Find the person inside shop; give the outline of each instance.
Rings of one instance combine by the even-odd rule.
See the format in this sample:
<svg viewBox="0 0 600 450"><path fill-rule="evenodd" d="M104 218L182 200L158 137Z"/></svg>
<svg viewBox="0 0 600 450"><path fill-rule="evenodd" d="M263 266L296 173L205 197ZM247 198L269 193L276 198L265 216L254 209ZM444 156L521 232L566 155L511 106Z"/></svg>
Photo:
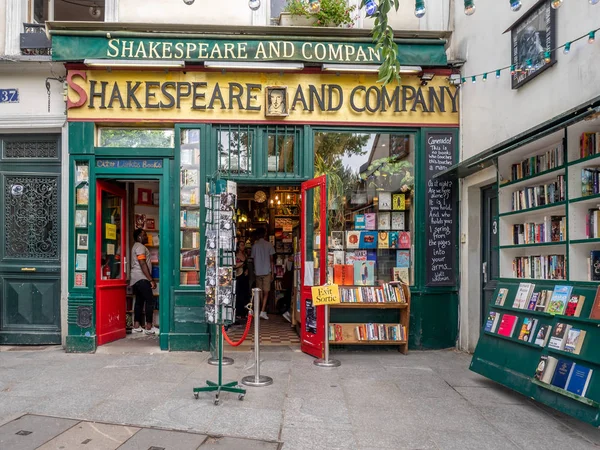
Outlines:
<svg viewBox="0 0 600 450"><path fill-rule="evenodd" d="M146 232L142 229L136 229L133 234L134 242L132 249L132 258L130 276L130 283L135 297L134 320L135 320L133 332L144 332L149 335L159 335L159 330L152 325L155 302L153 292L156 287L156 284L152 277L152 264L150 260L150 253L146 246L148 239ZM144 319L143 311L145 311L145 330L140 325Z"/></svg>
<svg viewBox="0 0 600 450"><path fill-rule="evenodd" d="M263 228L256 229L256 241L252 247L251 255L253 260L256 280L256 287L262 290L262 300L260 318L268 320L266 308L270 290L272 269L274 264L273 258L275 253L275 250L272 244L264 239L266 233Z"/></svg>
<svg viewBox="0 0 600 450"><path fill-rule="evenodd" d="M248 260L245 249L246 249L245 240L241 239L237 241L235 269L236 271L236 308L237 316L243 320L246 318L248 311L246 307L249 302L250 296L249 276L248 265Z"/></svg>

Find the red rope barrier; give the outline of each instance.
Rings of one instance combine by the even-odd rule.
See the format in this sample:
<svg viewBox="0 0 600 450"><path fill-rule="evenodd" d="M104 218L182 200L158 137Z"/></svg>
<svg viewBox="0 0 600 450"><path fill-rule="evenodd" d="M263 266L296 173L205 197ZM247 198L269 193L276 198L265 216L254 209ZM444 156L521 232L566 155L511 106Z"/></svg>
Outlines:
<svg viewBox="0 0 600 450"><path fill-rule="evenodd" d="M232 346L237 346L241 345L246 338L249 331L252 320L252 314L248 314L246 326L242 336L240 340L236 342L234 342L230 339L226 333L224 325L222 328L222 332L225 340Z"/></svg>

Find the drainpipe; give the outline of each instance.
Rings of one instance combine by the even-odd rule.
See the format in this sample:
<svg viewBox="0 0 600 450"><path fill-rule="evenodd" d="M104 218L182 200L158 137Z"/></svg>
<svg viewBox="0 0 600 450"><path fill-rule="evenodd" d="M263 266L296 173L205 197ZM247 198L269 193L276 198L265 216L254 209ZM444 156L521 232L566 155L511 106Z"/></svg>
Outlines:
<svg viewBox="0 0 600 450"><path fill-rule="evenodd" d="M52 22L54 21L54 4L55 6L54 0L48 0L48 17L47 21Z"/></svg>

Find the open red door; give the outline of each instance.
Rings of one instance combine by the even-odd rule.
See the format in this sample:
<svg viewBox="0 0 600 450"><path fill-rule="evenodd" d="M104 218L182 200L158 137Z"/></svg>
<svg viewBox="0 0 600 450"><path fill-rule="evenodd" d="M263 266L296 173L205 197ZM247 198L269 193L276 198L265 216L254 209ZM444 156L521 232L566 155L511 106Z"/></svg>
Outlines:
<svg viewBox="0 0 600 450"><path fill-rule="evenodd" d="M324 358L325 321L323 315L323 308L315 308L312 303L311 287L326 283L327 255L327 222L326 218L327 210L327 191L326 174L312 180L302 183L301 188L301 326L301 348L303 352L318 358Z"/></svg>
<svg viewBox="0 0 600 450"><path fill-rule="evenodd" d="M96 332L99 346L126 336L126 290L127 286L125 273L126 217L125 205L126 191L107 182L97 181L96 223Z"/></svg>

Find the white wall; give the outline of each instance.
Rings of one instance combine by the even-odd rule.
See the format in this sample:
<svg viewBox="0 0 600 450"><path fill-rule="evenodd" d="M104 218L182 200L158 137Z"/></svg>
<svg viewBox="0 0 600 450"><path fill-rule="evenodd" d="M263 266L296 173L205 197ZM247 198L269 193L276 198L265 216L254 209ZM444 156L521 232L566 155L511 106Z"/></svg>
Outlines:
<svg viewBox="0 0 600 450"><path fill-rule="evenodd" d="M119 0L119 10L118 17L120 22L153 23L217 24L224 25L268 25L269 14L263 15L263 23L252 22L252 13L247 4L247 0L221 0L216 3L208 3L204 0L197 0L191 5L185 5L182 0L170 0L166 9L164 0L147 0L143 2L136 0ZM447 30L449 22L448 18L451 0L426 0L427 14L420 20L414 16L414 0L401 0L399 11L391 14L390 23L394 29L403 30ZM363 19L363 26L370 28L373 23L373 19L365 19L364 8L360 13ZM261 9L268 9L269 0L261 0ZM215 5L217 8L208 8L207 5Z"/></svg>
<svg viewBox="0 0 600 450"><path fill-rule="evenodd" d="M5 55L5 46L6 24L6 9L7 5L6 4L7 0L0 0L0 55Z"/></svg>
<svg viewBox="0 0 600 450"><path fill-rule="evenodd" d="M465 159L547 120L600 94L600 35L593 45L588 44L586 39L573 44L570 54L564 55L561 51L557 52L557 64L517 90L512 90L508 71L504 71L498 81L492 73L485 84L479 78L475 86L469 81L461 88L461 122L462 144L461 159ZM448 58L459 58L467 61L462 70L463 75L469 76L510 65L511 55L510 33L501 34L509 27L538 0L523 0L523 6L519 12L512 12L507 1L476 1L477 12L469 17L464 15L462 2L457 0L455 4L455 30ZM566 1L556 12L556 44L561 45L600 26L600 5L593 6L583 1Z"/></svg>

